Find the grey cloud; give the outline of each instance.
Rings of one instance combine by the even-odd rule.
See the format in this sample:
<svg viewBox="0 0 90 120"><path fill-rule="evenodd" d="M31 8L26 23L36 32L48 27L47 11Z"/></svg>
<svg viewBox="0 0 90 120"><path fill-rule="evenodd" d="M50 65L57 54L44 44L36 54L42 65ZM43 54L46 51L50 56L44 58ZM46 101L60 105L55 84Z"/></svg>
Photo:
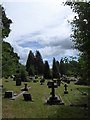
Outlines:
<svg viewBox="0 0 90 120"><path fill-rule="evenodd" d="M67 49L72 49L73 45L72 40L71 42L70 37L65 38L59 37L53 36L55 37L47 37L46 40L42 40L44 39L46 39L42 37L44 36L42 36L38 38L37 42L39 42L39 43L44 45L45 46L49 46L53 47L56 46L54 47L60 46L61 48L66 50Z"/></svg>
<svg viewBox="0 0 90 120"><path fill-rule="evenodd" d="M67 50L65 49L69 50L67 49L72 49L73 45L72 41L70 39L66 39L60 42L61 48Z"/></svg>
<svg viewBox="0 0 90 120"><path fill-rule="evenodd" d="M61 46L62 49L72 49L73 44L69 37L64 39L62 38L56 37L52 37L54 38L50 38L52 39L52 43L50 43L50 46Z"/></svg>
<svg viewBox="0 0 90 120"><path fill-rule="evenodd" d="M32 36L34 38L35 37L42 34L41 31L34 31L36 32L29 33L25 35L20 36L20 38L16 41L24 40L28 40L32 39Z"/></svg>
<svg viewBox="0 0 90 120"><path fill-rule="evenodd" d="M62 38L63 37L57 36L59 37L55 36L52 37L44 35L43 31L42 34L39 30L39 32L34 32L29 35L28 34L25 38L24 36L20 42L20 39L18 45L21 45L23 47L27 47L33 45L35 45L32 47L36 46L37 50L39 46L39 48L42 47L40 48L47 46L53 47L56 46L54 47L60 46L62 50L63 49L66 49L64 50L68 49L72 49L73 44L71 40L70 41L70 37L66 37L66 36Z"/></svg>

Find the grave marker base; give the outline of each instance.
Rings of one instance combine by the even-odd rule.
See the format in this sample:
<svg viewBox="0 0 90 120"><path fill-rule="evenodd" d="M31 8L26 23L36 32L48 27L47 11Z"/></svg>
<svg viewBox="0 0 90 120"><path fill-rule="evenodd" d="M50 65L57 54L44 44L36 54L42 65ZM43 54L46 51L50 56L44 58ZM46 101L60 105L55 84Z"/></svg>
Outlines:
<svg viewBox="0 0 90 120"><path fill-rule="evenodd" d="M64 91L64 94L68 94L68 91Z"/></svg>
<svg viewBox="0 0 90 120"><path fill-rule="evenodd" d="M47 100L47 104L54 105L64 105L64 102L57 96L56 95L53 99L53 97L49 97Z"/></svg>

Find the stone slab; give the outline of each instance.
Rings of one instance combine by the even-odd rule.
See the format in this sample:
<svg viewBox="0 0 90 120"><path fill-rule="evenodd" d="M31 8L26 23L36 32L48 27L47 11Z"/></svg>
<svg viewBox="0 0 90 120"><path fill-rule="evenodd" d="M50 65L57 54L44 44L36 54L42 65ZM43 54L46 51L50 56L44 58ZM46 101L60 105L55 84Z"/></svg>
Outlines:
<svg viewBox="0 0 90 120"><path fill-rule="evenodd" d="M6 91L4 97L5 98L12 98L14 96L14 92L12 91Z"/></svg>

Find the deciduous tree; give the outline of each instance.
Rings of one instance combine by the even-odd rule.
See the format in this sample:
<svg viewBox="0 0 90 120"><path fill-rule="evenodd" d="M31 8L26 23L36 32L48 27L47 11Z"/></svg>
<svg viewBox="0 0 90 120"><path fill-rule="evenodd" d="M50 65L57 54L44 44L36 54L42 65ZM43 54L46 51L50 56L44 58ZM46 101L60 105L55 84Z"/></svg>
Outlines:
<svg viewBox="0 0 90 120"><path fill-rule="evenodd" d="M72 22L71 21L72 27L72 32L73 30L72 39L74 43L74 47L79 50L81 55L81 59L83 60L83 63L81 71L82 72L84 73L83 76L81 76L84 80L88 81L90 78L90 0L88 3L88 1L86 2L66 2L65 4L70 6L74 13L75 12L77 14L74 18Z"/></svg>

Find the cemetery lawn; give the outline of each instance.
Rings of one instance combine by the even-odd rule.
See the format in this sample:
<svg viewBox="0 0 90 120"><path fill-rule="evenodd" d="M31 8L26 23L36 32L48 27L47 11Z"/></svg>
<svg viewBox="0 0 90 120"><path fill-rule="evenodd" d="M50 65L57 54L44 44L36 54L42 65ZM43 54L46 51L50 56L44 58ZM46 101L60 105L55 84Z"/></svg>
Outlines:
<svg viewBox="0 0 90 120"><path fill-rule="evenodd" d="M46 80L44 84L45 85L40 85L40 82L35 83L33 82L27 82L27 85L32 87L31 88L28 92L31 93L33 101L27 101L29 102L24 101L24 99L22 95L17 98L14 100L6 99L6 98L2 98L2 116L4 118L87 118L88 116L88 108L83 105L87 104L88 106L88 102L90 99L89 94L90 92L90 87L88 86L86 86L74 85L74 82L72 82L69 84L68 85L68 94L64 94L64 84L61 84L61 86L55 89L55 91L56 95L60 96L64 102L64 105L48 105L44 103L46 102L45 100L50 96L51 88L50 90L47 86L47 81L49 80ZM20 86L16 86L16 82L9 78L10 79L3 79L3 86L2 93L2 97L4 96L5 91L10 90L15 91L13 92L18 94L21 92L21 88L23 88L25 83L25 82ZM80 93L85 92L89 95L84 95L83 95ZM69 105L74 104L78 106L71 106ZM79 106L82 105L84 106ZM38 80L39 82L39 79Z"/></svg>

